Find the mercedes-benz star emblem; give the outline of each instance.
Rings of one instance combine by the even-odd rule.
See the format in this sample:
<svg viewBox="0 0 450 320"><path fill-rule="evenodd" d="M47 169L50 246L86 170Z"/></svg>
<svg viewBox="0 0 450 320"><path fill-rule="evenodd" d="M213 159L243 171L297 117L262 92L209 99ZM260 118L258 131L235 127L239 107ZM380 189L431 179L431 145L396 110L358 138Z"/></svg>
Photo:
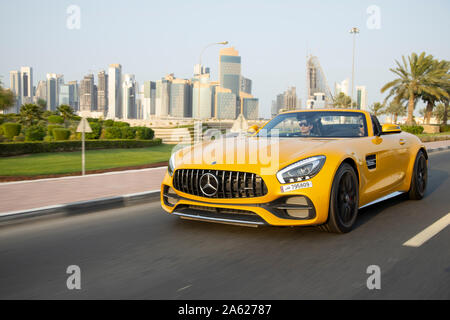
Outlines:
<svg viewBox="0 0 450 320"><path fill-rule="evenodd" d="M218 180L213 174L209 173L205 173L200 177L200 181L199 182L200 188L204 195L212 197L213 196L217 193L219 185Z"/></svg>

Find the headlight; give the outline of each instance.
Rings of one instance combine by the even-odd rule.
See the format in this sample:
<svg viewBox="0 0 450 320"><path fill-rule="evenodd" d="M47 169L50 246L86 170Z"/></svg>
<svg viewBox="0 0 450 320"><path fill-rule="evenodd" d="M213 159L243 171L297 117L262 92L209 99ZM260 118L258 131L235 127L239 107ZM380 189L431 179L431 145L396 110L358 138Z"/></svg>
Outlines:
<svg viewBox="0 0 450 320"><path fill-rule="evenodd" d="M277 174L277 178L280 183L287 183L300 181L309 179L316 175L320 171L323 166L325 162L326 156L314 156L294 163L288 166L281 170Z"/></svg>
<svg viewBox="0 0 450 320"><path fill-rule="evenodd" d="M168 173L171 177L173 173L175 168L175 152L170 158L168 166Z"/></svg>

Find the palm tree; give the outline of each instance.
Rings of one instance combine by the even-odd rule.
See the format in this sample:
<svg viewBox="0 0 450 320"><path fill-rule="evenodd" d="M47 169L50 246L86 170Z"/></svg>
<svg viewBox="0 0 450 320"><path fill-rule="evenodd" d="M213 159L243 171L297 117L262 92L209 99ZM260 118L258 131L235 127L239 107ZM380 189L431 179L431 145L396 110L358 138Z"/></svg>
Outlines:
<svg viewBox="0 0 450 320"><path fill-rule="evenodd" d="M408 100L408 113L407 124L412 126L414 108L418 97L424 94L428 94L438 98L443 95L449 96L442 87L450 79L446 73L445 68L440 67L436 67L436 63L432 55L426 55L424 51L419 55L413 53L408 57L408 61L402 55L402 64L396 60L397 67L389 70L400 77L384 85L381 89L381 94L390 89L387 99L393 96Z"/></svg>
<svg viewBox="0 0 450 320"><path fill-rule="evenodd" d="M379 102L374 102L369 108L369 112L376 116L383 114L385 111L383 110L385 106L385 105Z"/></svg>
<svg viewBox="0 0 450 320"><path fill-rule="evenodd" d="M30 126L42 119L43 112L39 106L35 104L25 104L21 106L20 111L20 118L19 122L25 125Z"/></svg>
<svg viewBox="0 0 450 320"><path fill-rule="evenodd" d="M396 125L397 124L398 116L404 116L406 115L406 111L404 106L400 103L399 99L394 99L387 107L385 110L386 115L387 114L389 114L394 117L393 121Z"/></svg>
<svg viewBox="0 0 450 320"><path fill-rule="evenodd" d="M342 92L341 91L338 95L333 98L333 106L337 108L350 108L351 106L351 102L352 102L350 97L346 95Z"/></svg>
<svg viewBox="0 0 450 320"><path fill-rule="evenodd" d="M442 121L442 124L447 124L443 120L449 116L448 113L448 106L447 109L444 103L439 103L436 107L433 113L433 114L436 118L438 121Z"/></svg>
<svg viewBox="0 0 450 320"><path fill-rule="evenodd" d="M39 98L37 102L37 105L40 106L43 111L45 111L47 106L47 102L44 99L40 98Z"/></svg>
<svg viewBox="0 0 450 320"><path fill-rule="evenodd" d="M426 107L424 116L425 124L429 124L432 113L436 102L445 98L444 94L433 95L428 93L423 93L420 98L426 103ZM435 70L439 70L444 72L443 77L444 78L439 85L446 91L443 87L445 84L445 75L448 74L450 67L450 63L444 60L440 61L434 60L432 68ZM447 78L447 83L449 81ZM448 96L448 91L447 94Z"/></svg>
<svg viewBox="0 0 450 320"><path fill-rule="evenodd" d="M57 107L57 110L63 118L64 120L65 121L69 119L72 119L75 114L74 115L74 111L71 106L67 105L60 105L61 106Z"/></svg>

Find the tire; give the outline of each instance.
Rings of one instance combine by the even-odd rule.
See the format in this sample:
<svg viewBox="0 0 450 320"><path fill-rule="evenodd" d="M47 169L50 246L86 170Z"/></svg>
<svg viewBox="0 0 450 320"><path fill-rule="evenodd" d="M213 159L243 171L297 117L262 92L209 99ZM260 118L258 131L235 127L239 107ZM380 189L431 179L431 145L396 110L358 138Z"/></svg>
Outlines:
<svg viewBox="0 0 450 320"><path fill-rule="evenodd" d="M421 149L417 155L415 161L412 175L410 188L408 192L409 199L414 200L419 200L423 198L426 190L428 174L427 161L424 153Z"/></svg>
<svg viewBox="0 0 450 320"><path fill-rule="evenodd" d="M358 214L359 198L359 187L358 178L356 173L352 166L347 163L343 163L337 171L332 184L330 199L328 219L326 223L320 227L321 230L336 233L346 233L352 230Z"/></svg>

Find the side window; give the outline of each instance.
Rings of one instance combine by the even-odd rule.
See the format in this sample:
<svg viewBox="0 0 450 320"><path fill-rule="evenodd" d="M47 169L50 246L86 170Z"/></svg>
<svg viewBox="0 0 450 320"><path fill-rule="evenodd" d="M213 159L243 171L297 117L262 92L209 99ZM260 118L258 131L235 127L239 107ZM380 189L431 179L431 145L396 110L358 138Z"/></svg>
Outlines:
<svg viewBox="0 0 450 320"><path fill-rule="evenodd" d="M382 131L381 125L376 117L377 116L371 115L372 123L374 134L375 135L380 135Z"/></svg>

